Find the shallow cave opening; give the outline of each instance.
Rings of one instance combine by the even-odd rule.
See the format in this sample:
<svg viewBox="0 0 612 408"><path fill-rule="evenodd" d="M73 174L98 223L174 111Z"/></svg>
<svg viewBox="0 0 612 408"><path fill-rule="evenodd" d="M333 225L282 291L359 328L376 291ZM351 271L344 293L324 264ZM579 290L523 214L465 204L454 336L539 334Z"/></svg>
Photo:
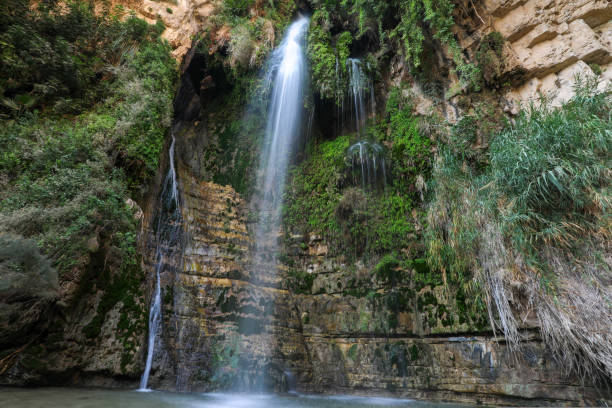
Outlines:
<svg viewBox="0 0 612 408"><path fill-rule="evenodd" d="M296 0L296 4L297 14L305 15L307 16L311 16L313 12L313 8L308 0Z"/></svg>
<svg viewBox="0 0 612 408"><path fill-rule="evenodd" d="M351 58L360 58L364 57L367 53L374 53L380 49L380 41L377 33L370 30L367 30L362 36L358 37L354 36L353 40L350 47Z"/></svg>
<svg viewBox="0 0 612 408"><path fill-rule="evenodd" d="M208 102L231 89L232 85L227 78L224 68L221 64L206 53L199 50L196 45L185 58L178 92L174 102L175 121L193 121L198 119L202 110Z"/></svg>
<svg viewBox="0 0 612 408"><path fill-rule="evenodd" d="M314 94L314 100L315 108L314 125L318 130L323 139L329 140L339 135L338 129L339 125L338 110L336 103L333 99L322 98L319 94Z"/></svg>

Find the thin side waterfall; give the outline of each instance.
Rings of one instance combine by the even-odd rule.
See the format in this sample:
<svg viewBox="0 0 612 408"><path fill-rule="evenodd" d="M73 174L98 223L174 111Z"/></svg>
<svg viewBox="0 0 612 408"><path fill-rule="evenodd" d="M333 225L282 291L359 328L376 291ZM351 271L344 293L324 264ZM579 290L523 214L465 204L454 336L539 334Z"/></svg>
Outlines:
<svg viewBox="0 0 612 408"><path fill-rule="evenodd" d="M352 122L360 140L364 138L367 118L374 114L375 108L374 88L372 82L364 70L362 60L354 58L349 58L346 63L349 80L348 96L350 100ZM351 146L346 153L351 164L355 184L360 183L363 189L382 187L386 187L386 167L384 149L380 144L367 141L359 141Z"/></svg>
<svg viewBox="0 0 612 408"><path fill-rule="evenodd" d="M303 132L302 127L308 125L305 118L304 95L307 72L307 63L305 55L305 38L309 23L307 17L301 17L290 25L280 46L273 51L268 62L266 71L267 89L271 90L267 113L267 123L256 181L258 221L255 228L255 240L252 270L253 276L262 281L275 283L279 247L278 240L280 225L282 199L290 161ZM263 367L270 355L269 346L264 348L266 354L259 359L258 366ZM251 378L250 381L261 384L265 378Z"/></svg>
<svg viewBox="0 0 612 408"><path fill-rule="evenodd" d="M374 113L375 107L374 90L372 82L369 77L365 72L362 60L357 58L348 58L346 62L346 68L349 76L348 81L348 95L350 108L350 119L354 125L354 129L360 137L364 136L365 127L368 117Z"/></svg>
<svg viewBox="0 0 612 408"><path fill-rule="evenodd" d="M347 151L347 155L352 167L352 172L354 180L354 185L360 183L363 189L382 187L386 187L386 165L383 147L376 143L364 141L358 142L349 147Z"/></svg>
<svg viewBox="0 0 612 408"><path fill-rule="evenodd" d="M151 301L149 315L149 325L148 348L145 369L141 378L140 391L148 391L147 387L155 350L155 343L158 341L162 326L161 293L160 273L164 265L178 240L179 234L180 209L174 158L175 139L173 135L169 151L169 168L163 183L160 201L161 205L157 218L155 234L156 240L155 263L155 291Z"/></svg>

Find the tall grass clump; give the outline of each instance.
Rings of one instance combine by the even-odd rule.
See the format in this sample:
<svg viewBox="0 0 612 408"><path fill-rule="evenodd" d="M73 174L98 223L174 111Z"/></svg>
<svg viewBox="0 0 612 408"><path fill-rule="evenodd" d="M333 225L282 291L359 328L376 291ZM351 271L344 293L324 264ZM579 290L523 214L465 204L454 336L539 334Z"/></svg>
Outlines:
<svg viewBox="0 0 612 408"><path fill-rule="evenodd" d="M491 178L499 189L500 197L507 200L508 212L505 216L507 223L517 226L526 244L554 244L569 248L590 230L595 229L598 222L610 205L609 188L612 140L610 125L612 116L609 107L610 98L605 94L589 94L587 89L581 89L577 96L561 109L551 109L546 105L523 112L514 125L502 132L491 144Z"/></svg>
<svg viewBox="0 0 612 408"><path fill-rule="evenodd" d="M427 233L429 264L445 273L462 274L476 294L481 295L487 307L492 327L503 332L512 350L520 347L521 329L537 321L543 338L559 362L584 378L594 380L612 378L612 320L611 295L608 283L612 277L610 199L612 123L610 92L596 93L594 85L578 81L575 97L560 109L553 109L546 103L528 108L514 121L492 138L486 167L478 166L451 143L442 150L434 170L434 197L429 209L429 223Z"/></svg>

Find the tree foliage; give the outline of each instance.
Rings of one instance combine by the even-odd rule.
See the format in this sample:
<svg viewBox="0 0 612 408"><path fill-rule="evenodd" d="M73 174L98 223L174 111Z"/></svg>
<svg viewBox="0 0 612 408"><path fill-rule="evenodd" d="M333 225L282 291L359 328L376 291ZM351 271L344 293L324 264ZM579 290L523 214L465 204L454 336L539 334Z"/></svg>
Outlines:
<svg viewBox="0 0 612 408"><path fill-rule="evenodd" d="M59 274L60 278L84 267L93 241L111 244L105 249L120 254L135 247L136 224L132 208L126 203L127 197L139 198L152 175L157 171L160 154L171 120L176 68L168 45L159 38L162 26L149 24L133 16L123 16L120 11L95 14L92 3L78 1L61 5L55 1L34 4L21 0L2 2L3 13L0 31L3 62L0 72L3 96L8 100L23 92L38 100L35 104L14 110L6 108L0 135L0 233L16 233L34 240ZM55 82L63 84L68 88L56 88L52 94L40 94L41 88Z"/></svg>
<svg viewBox="0 0 612 408"><path fill-rule="evenodd" d="M38 108L51 109L57 113L77 113L108 95L117 71L110 68L130 59L140 44L152 41L158 37L163 29L163 24L151 25L131 15L125 17L121 9L110 10L106 8L96 15L93 2L71 1L64 4L56 1L46 1L33 3L28 0L6 0L0 6L0 54L2 61L0 68L0 114L12 115Z"/></svg>

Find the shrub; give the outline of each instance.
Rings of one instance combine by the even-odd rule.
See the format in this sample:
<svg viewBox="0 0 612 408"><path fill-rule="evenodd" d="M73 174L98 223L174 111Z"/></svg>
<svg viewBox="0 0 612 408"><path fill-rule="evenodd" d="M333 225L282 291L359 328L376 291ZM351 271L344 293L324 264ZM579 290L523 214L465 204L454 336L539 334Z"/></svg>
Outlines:
<svg viewBox="0 0 612 408"><path fill-rule="evenodd" d="M491 146L491 176L508 205L507 222L519 224L527 242L553 243L569 246L591 228L599 217L608 210L610 205L608 187L612 173L610 169L612 142L612 116L608 107L609 97L605 94L592 95L583 90L561 109L551 109L545 105L539 108L534 107L520 116L514 125L509 127L495 138Z"/></svg>
<svg viewBox="0 0 612 408"><path fill-rule="evenodd" d="M253 0L225 0L223 3L223 9L224 13L234 16L241 17L246 17L250 8L254 2Z"/></svg>
<svg viewBox="0 0 612 408"><path fill-rule="evenodd" d="M490 167L474 168L448 148L444 149L434 171L435 198L430 207L427 240L430 267L446 272L450 280L470 281L472 289L483 297L492 327L502 330L511 348L516 350L522 337L518 322L532 312L537 316L543 338L561 363L570 370L592 378L611 378L612 366L609 357L612 353L612 322L604 283L610 280L609 250L610 232L610 148L612 141L612 117L609 110L610 98L608 93L595 93L593 85L579 84L575 97L560 109L552 109L545 103L538 107L532 107L492 139L490 151Z"/></svg>
<svg viewBox="0 0 612 408"><path fill-rule="evenodd" d="M392 89L388 98L385 110L387 118L387 124L389 139L392 143L391 156L391 168L393 177L409 184L414 184L416 176L427 172L430 166L432 142L421 132L418 118L412 114L412 107L410 99L405 97L401 87Z"/></svg>
<svg viewBox="0 0 612 408"><path fill-rule="evenodd" d="M495 85L501 74L503 67L502 52L503 54L503 46L505 39L499 32L495 31L485 36L481 41L475 56L479 69L480 68L484 80L487 85Z"/></svg>
<svg viewBox="0 0 612 408"><path fill-rule="evenodd" d="M3 278L0 282L0 298L6 302L29 298L56 299L59 289L57 272L53 269L49 260L41 254L35 242L19 236L7 235L0 235L0 274Z"/></svg>
<svg viewBox="0 0 612 408"><path fill-rule="evenodd" d="M133 16L123 19L120 11L112 12L107 9L95 15L93 3L81 1L70 1L65 4L57 2L43 2L34 7L29 0L11 0L2 3L0 9L4 18L0 27L0 53L3 63L0 67L0 87L2 91L0 113L15 115L39 107L55 109L59 113L77 113L109 94L114 70L109 68L127 60L139 45L153 40L161 34L163 27L159 25L151 25Z"/></svg>
<svg viewBox="0 0 612 408"><path fill-rule="evenodd" d="M380 280L386 283L386 284L395 285L400 282L401 276L401 271L398 270L400 263L395 254L385 254L371 272Z"/></svg>
<svg viewBox="0 0 612 408"><path fill-rule="evenodd" d="M58 276L49 259L40 253L39 249L34 241L25 239L21 236L0 234L0 345L3 349L25 343L36 327L48 324L46 314L50 311L50 307L59 296Z"/></svg>

